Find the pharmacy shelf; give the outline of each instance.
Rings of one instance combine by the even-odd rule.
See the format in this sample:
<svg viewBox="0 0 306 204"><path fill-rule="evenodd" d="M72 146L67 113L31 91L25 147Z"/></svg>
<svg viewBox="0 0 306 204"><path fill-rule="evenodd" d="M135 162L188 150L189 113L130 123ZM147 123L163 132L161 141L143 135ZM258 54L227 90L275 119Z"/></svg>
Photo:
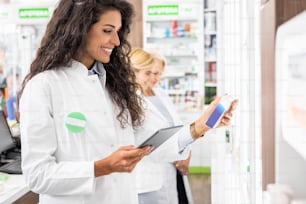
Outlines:
<svg viewBox="0 0 306 204"><path fill-rule="evenodd" d="M162 77L161 86L172 98L177 109L188 112L192 111L193 107L198 108L202 108L203 104L194 106L191 106L189 101L202 102L204 93L202 88L204 85L204 72L203 68L204 58L204 49L202 45L204 40L203 31L203 0L191 0L187 2L183 0L143 0L143 24L144 32L143 39L143 45L144 49L158 53L166 58L167 64L165 71Z"/></svg>

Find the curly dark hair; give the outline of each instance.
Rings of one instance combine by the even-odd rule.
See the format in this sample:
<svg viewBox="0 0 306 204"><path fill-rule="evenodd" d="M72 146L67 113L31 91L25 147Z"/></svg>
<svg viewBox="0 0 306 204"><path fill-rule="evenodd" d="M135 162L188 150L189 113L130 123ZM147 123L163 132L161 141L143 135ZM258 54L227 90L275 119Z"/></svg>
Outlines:
<svg viewBox="0 0 306 204"><path fill-rule="evenodd" d="M107 75L106 87L114 103L118 106L120 111L117 117L122 127L126 126L130 113L132 125L135 127L141 125L143 118L142 100L136 93L138 87L135 81L135 76L130 67L130 62L128 55L131 49L131 46L127 39L134 14L133 6L125 0L61 0L54 12L48 24L35 58L30 67L30 71L26 76L22 84L22 88L18 99L20 97L27 82L37 74L47 70L55 69L59 67L70 65L72 57L76 54L77 50L85 43L86 36L92 25L99 21L101 15L110 10L118 10L121 14L122 26L118 34L120 41L120 45L114 48L111 55L109 63L104 64Z"/></svg>

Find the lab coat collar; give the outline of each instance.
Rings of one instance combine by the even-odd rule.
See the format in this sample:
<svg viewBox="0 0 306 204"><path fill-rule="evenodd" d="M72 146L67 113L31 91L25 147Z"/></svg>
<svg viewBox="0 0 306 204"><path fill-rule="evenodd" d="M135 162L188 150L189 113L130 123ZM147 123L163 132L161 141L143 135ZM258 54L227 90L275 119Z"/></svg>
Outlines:
<svg viewBox="0 0 306 204"><path fill-rule="evenodd" d="M151 110L152 112L153 113L159 115L159 119L160 118L166 122L167 122L167 120L164 116L160 111L158 108L156 108L154 104L146 97L142 94L141 90L138 90L137 93L138 94L143 98L144 104L144 109L147 110Z"/></svg>
<svg viewBox="0 0 306 204"><path fill-rule="evenodd" d="M71 61L71 66L73 69L73 73L75 74L82 75L88 77L89 73L88 75L89 71L88 68L83 64L80 62L73 59ZM103 87L105 87L106 81L106 72L102 63L96 61L92 69L93 70L96 72L100 80ZM91 74L89 77L92 77Z"/></svg>
<svg viewBox="0 0 306 204"><path fill-rule="evenodd" d="M83 76L88 76L88 69L85 65L80 62L73 59L71 61L71 68L73 68L73 72L76 72L76 74L85 75Z"/></svg>

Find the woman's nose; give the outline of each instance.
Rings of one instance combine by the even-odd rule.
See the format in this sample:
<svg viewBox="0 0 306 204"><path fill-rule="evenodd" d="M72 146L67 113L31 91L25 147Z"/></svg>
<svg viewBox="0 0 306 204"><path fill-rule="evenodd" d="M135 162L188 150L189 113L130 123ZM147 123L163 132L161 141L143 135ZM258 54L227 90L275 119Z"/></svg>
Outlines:
<svg viewBox="0 0 306 204"><path fill-rule="evenodd" d="M115 33L112 38L112 42L115 46L119 46L120 45L120 41L118 33Z"/></svg>

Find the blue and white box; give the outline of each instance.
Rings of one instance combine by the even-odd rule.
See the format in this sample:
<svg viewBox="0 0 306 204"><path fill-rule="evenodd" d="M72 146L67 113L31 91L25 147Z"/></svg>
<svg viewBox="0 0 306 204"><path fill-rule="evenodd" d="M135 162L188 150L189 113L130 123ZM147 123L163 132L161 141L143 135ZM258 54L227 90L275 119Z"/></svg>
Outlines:
<svg viewBox="0 0 306 204"><path fill-rule="evenodd" d="M207 126L211 128L215 128L219 123L224 114L229 108L231 104L234 99L232 96L226 95L224 96L223 96L221 100L216 107L208 119L206 123Z"/></svg>

